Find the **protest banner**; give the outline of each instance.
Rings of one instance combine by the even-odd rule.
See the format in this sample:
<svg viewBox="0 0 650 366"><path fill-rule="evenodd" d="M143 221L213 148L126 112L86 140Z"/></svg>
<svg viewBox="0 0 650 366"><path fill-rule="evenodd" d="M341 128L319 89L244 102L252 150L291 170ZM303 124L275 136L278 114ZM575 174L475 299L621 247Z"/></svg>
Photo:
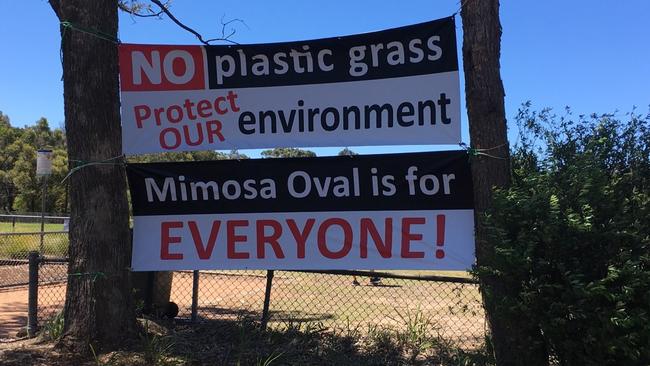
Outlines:
<svg viewBox="0 0 650 366"><path fill-rule="evenodd" d="M119 45L123 150L126 155L181 151L287 147L456 144L460 142L460 92L454 19L450 17L425 23L359 35L295 42L250 45L194 46L123 44Z"/></svg>
<svg viewBox="0 0 650 366"><path fill-rule="evenodd" d="M471 178L466 151L439 152L311 158L236 160L172 163L129 164L127 168L134 216L133 270L264 269L373 269L467 270L474 262L474 225Z"/></svg>

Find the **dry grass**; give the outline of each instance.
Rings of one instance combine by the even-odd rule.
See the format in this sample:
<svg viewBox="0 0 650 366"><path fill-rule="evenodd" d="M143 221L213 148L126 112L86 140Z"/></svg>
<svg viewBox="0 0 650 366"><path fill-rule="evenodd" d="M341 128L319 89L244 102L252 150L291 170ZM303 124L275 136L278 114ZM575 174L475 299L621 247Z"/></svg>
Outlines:
<svg viewBox="0 0 650 366"><path fill-rule="evenodd" d="M174 324L169 322L157 323L150 320L145 322L147 332L128 342L130 346L119 351L101 354L89 345L89 354L84 358L58 352L51 345L40 340L33 340L11 344L0 344L0 364L7 365L122 365L284 365L449 365L484 366L493 364L487 349L462 350L430 330L431 325L425 317L412 317L402 329L378 328L366 334L361 334L347 328L324 327L316 323L306 322L296 323L288 322L276 329L262 330L258 323L246 317L240 317L234 320L222 321L215 320L195 325Z"/></svg>

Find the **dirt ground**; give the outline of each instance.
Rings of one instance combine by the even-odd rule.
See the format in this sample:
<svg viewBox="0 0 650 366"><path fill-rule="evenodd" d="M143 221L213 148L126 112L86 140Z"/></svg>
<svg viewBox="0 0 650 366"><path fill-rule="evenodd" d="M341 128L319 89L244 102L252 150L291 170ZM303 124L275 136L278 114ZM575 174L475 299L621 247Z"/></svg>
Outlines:
<svg viewBox="0 0 650 366"><path fill-rule="evenodd" d="M27 264L23 265L0 265L0 288L11 286L27 285L29 281L29 269ZM42 283L62 282L66 277L67 268L65 265L57 264L45 264L40 266L39 273L39 278Z"/></svg>
<svg viewBox="0 0 650 366"><path fill-rule="evenodd" d="M272 288L270 306L270 326L281 325L291 322L309 322L338 327L352 327L360 331L365 331L374 326L407 327L418 321L424 320L433 323L441 336L455 340L482 339L485 331L485 320L478 288L470 284L390 279L383 279L381 286L371 286L367 278L359 278L360 286L353 286L351 276L313 274L294 272L276 271ZM201 272L199 296L199 316L208 319L232 319L245 315L261 318L266 280L263 271L250 272L246 275L219 272L207 273ZM175 273L174 278L171 299L178 304L181 310L180 316L190 316L192 273Z"/></svg>
<svg viewBox="0 0 650 366"><path fill-rule="evenodd" d="M27 288L17 288L19 289L0 290L0 342L6 341L10 339L15 338L18 331L27 325Z"/></svg>
<svg viewBox="0 0 650 366"><path fill-rule="evenodd" d="M15 338L18 333L26 328L27 321L28 292L27 288L28 278L28 265L2 265L0 269L0 342ZM65 286L60 283L66 277L67 267L59 264L48 264L40 266L39 275L40 282L46 284L39 288L39 310L44 318L49 316L52 312L56 313L62 305L65 295Z"/></svg>

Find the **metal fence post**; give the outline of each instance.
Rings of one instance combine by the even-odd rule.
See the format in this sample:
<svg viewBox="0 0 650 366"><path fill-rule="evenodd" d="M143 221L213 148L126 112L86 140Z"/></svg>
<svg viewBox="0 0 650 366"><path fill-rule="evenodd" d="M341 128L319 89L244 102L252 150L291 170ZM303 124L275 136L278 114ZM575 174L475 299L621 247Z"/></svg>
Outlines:
<svg viewBox="0 0 650 366"><path fill-rule="evenodd" d="M198 318L198 303L199 281L199 270L194 270L193 273L192 299L191 310L191 320L192 322L196 322Z"/></svg>
<svg viewBox="0 0 650 366"><path fill-rule="evenodd" d="M41 215L40 238L40 243L39 250L42 255L46 255L44 253L44 237L45 211L47 191L47 186L48 180L47 176L44 176L43 181L42 204L41 211Z"/></svg>
<svg viewBox="0 0 650 366"><path fill-rule="evenodd" d="M268 270L267 273L265 295L262 315L261 324L262 329L266 329L267 324L269 319L269 314L270 300L272 284L273 279L274 275L274 270Z"/></svg>
<svg viewBox="0 0 650 366"><path fill-rule="evenodd" d="M35 251L31 251L28 256L29 262L29 274L28 297L28 323L27 327L29 337L35 337L38 327L38 304L39 262L40 260L39 253Z"/></svg>

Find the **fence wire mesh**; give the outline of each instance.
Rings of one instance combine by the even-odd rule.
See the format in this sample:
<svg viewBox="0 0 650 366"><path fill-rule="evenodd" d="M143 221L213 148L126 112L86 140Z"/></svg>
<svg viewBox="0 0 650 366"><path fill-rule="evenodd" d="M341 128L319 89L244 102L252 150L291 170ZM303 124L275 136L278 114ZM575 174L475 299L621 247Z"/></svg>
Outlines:
<svg viewBox="0 0 650 366"><path fill-rule="evenodd" d="M353 330L358 333L370 332L380 329L398 330L416 326L425 327L439 336L462 346L471 347L482 343L485 335L485 318L478 286L464 278L442 282L424 277L419 279L413 270L406 276L399 272L386 274L370 273L356 277L357 285L353 276L339 271L331 273L318 273L294 271L274 271L270 293L268 319L268 327L283 327L287 324L306 323L326 328ZM200 271L197 310L198 319L221 320L234 320L246 317L262 320L265 294L267 287L268 271ZM178 317L191 319L193 272L174 272L169 299L179 307ZM166 292L166 286L157 286L157 291ZM374 276L379 277L380 281L369 281Z"/></svg>
<svg viewBox="0 0 650 366"><path fill-rule="evenodd" d="M44 324L49 320L55 317L63 311L63 306L65 302L66 285L68 276L67 271L68 266L67 261L50 259L46 258L40 259L39 268L38 307L38 314L39 324Z"/></svg>
<svg viewBox="0 0 650 366"><path fill-rule="evenodd" d="M158 272L152 277L144 276L138 284L138 273L134 273L134 284L141 293L136 303L142 306L144 299L157 305L161 313L167 311L168 300L178 305L177 317L182 320L237 320L244 317L262 321L266 291L270 291L267 322L270 328L279 328L298 323L364 333L388 329L398 330L416 326L424 326L431 332L462 347L475 347L483 342L486 329L483 307L477 285L466 278L452 279L425 277L432 272L416 271L397 271L388 273L335 271L331 273L291 271L274 271L271 280L268 271L257 270L199 271L195 307L193 313L193 283L194 275L192 271ZM58 258L67 256L67 232L49 232L44 235L44 248L39 265L38 312L39 324L44 324L62 311L65 298L67 276L67 262ZM30 250L39 251L40 233L0 234L0 287L15 286L25 288L29 282L27 257ZM379 281L371 281L372 277L380 277Z"/></svg>
<svg viewBox="0 0 650 366"><path fill-rule="evenodd" d="M48 214L42 217L40 213L30 213L20 212L22 213L10 214L0 214L0 233L33 232L40 232L41 227L41 223L43 223L44 231L49 232L66 230L67 223L69 223L69 217L58 214Z"/></svg>
<svg viewBox="0 0 650 366"><path fill-rule="evenodd" d="M68 245L68 233L63 231L58 231L54 232L45 232L41 241L41 232L30 232L0 233L0 288L13 286L28 285L28 256L30 251L35 251L47 258L51 257L60 258L67 257Z"/></svg>

